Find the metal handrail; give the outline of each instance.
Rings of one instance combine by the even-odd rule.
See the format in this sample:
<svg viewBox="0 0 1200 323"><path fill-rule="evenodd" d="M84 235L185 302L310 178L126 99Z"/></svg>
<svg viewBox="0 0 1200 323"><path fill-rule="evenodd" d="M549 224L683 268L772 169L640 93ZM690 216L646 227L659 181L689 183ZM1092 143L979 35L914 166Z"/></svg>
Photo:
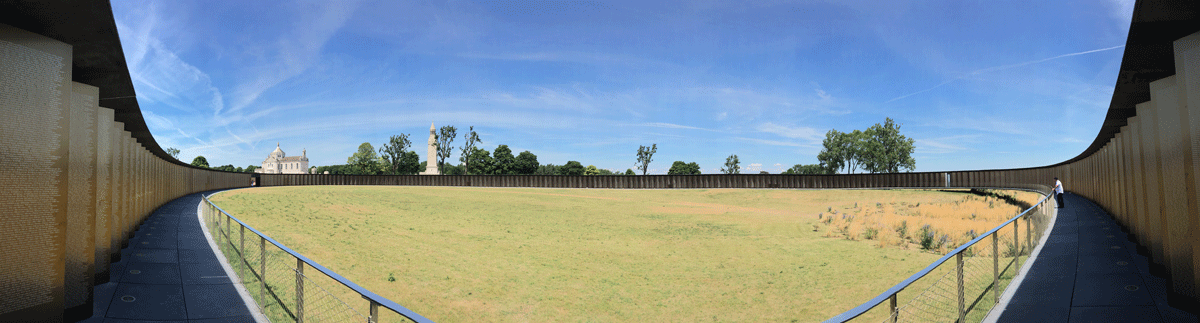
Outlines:
<svg viewBox="0 0 1200 323"><path fill-rule="evenodd" d="M918 272L872 299L856 307L824 321L825 323L836 322L846 322L864 314L877 306L890 299L894 302L894 298L896 294L905 289L914 282L924 277L950 259L959 255L968 248L987 237L996 234L999 230L1020 219L1033 210L1044 204L1051 195L1037 190L1006 188L1012 190L1019 190L1032 191L1044 194L1042 198L1028 209L988 231L967 242L938 259L922 270Z"/></svg>
<svg viewBox="0 0 1200 323"><path fill-rule="evenodd" d="M230 214L209 200L207 196L202 195L203 200L229 218L235 221L245 228L249 230L294 257L361 295L365 299L371 302L372 307L378 305L391 310L398 314L416 322L421 323L428 322L432 323L433 321L420 315L393 301L378 295L360 286L329 269L295 251L245 223ZM373 319L377 320L375 309L371 308Z"/></svg>

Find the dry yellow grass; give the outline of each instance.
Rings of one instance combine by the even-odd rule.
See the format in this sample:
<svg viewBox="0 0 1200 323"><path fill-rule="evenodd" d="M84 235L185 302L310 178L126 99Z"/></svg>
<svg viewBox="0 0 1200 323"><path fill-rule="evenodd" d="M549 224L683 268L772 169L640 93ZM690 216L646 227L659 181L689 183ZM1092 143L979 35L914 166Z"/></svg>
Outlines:
<svg viewBox="0 0 1200 323"><path fill-rule="evenodd" d="M993 210L981 219L985 201L962 201L966 193L914 190L620 190L354 186L311 186L243 189L215 195L213 201L247 223L357 283L434 320L448 322L672 321L819 321L854 307L928 265L939 255L910 247L894 230L882 230L873 241L861 236L869 227L886 228L906 219L914 232L918 224L947 222L943 230L988 228L1017 213L1013 210ZM828 209L856 215L856 221L845 221L853 234L830 238L829 225L817 220L831 214ZM344 290L334 293L361 310L366 305ZM959 212L977 211L976 220L962 220ZM902 301L915 293L901 294Z"/></svg>
<svg viewBox="0 0 1200 323"><path fill-rule="evenodd" d="M934 240L931 250L942 254L993 228L998 224L1011 218L1042 198L1038 193L1010 190L985 191L981 195L966 190L944 191L950 193L922 201L896 196L888 200L870 200L854 201L852 205L832 206L818 214L818 222L826 237L854 240L875 240L878 247L894 246L904 249L921 248L920 241L923 234L930 234ZM1007 196L1021 205L1015 205L998 196ZM928 233L922 230L928 225Z"/></svg>

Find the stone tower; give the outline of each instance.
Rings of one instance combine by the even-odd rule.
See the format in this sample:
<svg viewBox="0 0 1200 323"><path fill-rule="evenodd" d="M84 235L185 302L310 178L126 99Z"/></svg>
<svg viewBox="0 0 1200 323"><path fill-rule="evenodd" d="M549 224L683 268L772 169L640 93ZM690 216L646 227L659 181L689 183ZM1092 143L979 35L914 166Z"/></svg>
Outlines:
<svg viewBox="0 0 1200 323"><path fill-rule="evenodd" d="M427 163L425 171L420 173L420 175L438 175L440 174L437 163L437 158L436 137L434 124L431 123L430 133L428 141L427 154Z"/></svg>

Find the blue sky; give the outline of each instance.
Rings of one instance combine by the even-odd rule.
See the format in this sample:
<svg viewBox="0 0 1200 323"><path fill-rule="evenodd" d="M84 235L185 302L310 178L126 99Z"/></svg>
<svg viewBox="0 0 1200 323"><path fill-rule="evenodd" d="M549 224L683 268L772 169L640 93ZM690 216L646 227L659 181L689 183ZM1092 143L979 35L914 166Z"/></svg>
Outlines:
<svg viewBox="0 0 1200 323"><path fill-rule="evenodd" d="M665 173L673 161L698 162L704 173L717 173L728 155L737 154L745 171L777 173L795 164L815 164L825 131L863 129L890 117L902 125L901 133L916 140L917 172L1042 166L1070 159L1086 148L1097 134L1111 98L1131 17L1133 1L641 1L619 2L551 1L252 1L116 1L112 3L125 54L145 121L161 146L180 148L182 161L203 154L212 165L258 166L278 141L290 156L306 149L312 166L343 164L363 141L379 147L393 134L410 134L423 160L429 124L456 126L461 134L474 125L487 150L506 143L515 152L530 150L545 164L572 160L616 171L634 167L638 145L658 144L650 173Z"/></svg>

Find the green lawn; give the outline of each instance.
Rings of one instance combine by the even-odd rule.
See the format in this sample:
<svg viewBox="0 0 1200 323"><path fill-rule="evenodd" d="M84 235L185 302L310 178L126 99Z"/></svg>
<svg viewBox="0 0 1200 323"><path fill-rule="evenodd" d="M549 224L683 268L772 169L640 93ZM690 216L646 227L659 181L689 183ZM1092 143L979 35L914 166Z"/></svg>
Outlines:
<svg viewBox="0 0 1200 323"><path fill-rule="evenodd" d="M234 216L358 284L438 322L592 322L635 321L691 322L698 321L820 321L857 306L928 265L941 255L898 247L879 248L877 242L824 237L824 230L817 230L817 215L832 208L854 208L857 203L894 202L953 203L962 193L916 190L646 190L354 186L309 186L242 189L218 194L211 199ZM344 291L331 291L356 308L365 309L365 302ZM900 295L902 303L925 287L915 286Z"/></svg>

